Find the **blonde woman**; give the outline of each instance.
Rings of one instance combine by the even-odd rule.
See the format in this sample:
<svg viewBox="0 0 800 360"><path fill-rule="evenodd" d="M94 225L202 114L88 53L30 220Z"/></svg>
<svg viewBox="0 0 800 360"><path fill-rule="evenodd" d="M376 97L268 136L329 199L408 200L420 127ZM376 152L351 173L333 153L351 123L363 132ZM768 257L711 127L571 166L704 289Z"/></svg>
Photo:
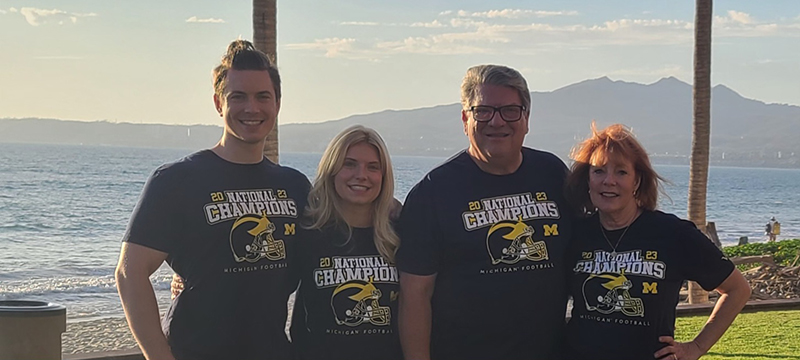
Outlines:
<svg viewBox="0 0 800 360"><path fill-rule="evenodd" d="M388 215L394 204L394 183L391 162L384 142L374 130L360 126L353 126L340 133L330 142L320 162L309 196L309 204L306 210L307 224L299 248L299 257L296 268L301 279L292 326L292 337L300 358L318 360L349 359L402 359L396 330L397 296L399 291L398 274L394 264L394 254L399 242Z"/></svg>

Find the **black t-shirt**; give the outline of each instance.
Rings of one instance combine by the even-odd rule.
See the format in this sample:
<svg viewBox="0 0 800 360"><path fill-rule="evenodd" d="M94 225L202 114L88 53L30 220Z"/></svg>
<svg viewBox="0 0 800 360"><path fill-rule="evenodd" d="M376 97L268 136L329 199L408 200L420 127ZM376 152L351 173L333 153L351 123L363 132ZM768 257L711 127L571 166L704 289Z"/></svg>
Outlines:
<svg viewBox="0 0 800 360"><path fill-rule="evenodd" d="M320 231L306 229L313 235L303 237L300 247L300 262L297 268L301 273L301 283L296 302L292 325L292 338L304 360L402 360L402 354L397 333L397 314L399 282L397 269L379 254L373 240L373 228L352 228L352 238L347 230L330 226Z"/></svg>
<svg viewBox="0 0 800 360"><path fill-rule="evenodd" d="M287 256L292 257L299 219L305 206L310 185L307 178L296 170L276 165L266 159L256 164L235 164L224 160L208 149L157 169L147 182L123 240L168 253L167 263L185 280L185 290L172 303L163 323L173 354L179 359L289 359L290 347L284 331L287 315L287 298L296 287L297 281L289 271Z"/></svg>
<svg viewBox="0 0 800 360"><path fill-rule="evenodd" d="M572 268L569 284L573 302L572 315L568 327L568 341L571 354L570 359L631 360L652 359L654 353L666 345L658 342L658 336L673 336L679 292L684 280L696 281L707 290L716 289L730 274L735 266L692 223L659 211L644 211L628 228L606 232L608 239L604 238L597 215L577 222L572 243L568 252L568 258ZM608 241L617 246L614 253Z"/></svg>
<svg viewBox="0 0 800 360"><path fill-rule="evenodd" d="M404 205L399 224L401 243L397 256L398 268L403 272L419 275L437 275L432 301L431 355L434 360L453 359L537 359L550 360L559 359L565 321L567 292L564 278L565 270L564 256L571 233L571 214L563 197L563 184L567 171L562 161L550 153L524 148L522 165L512 174L499 176L483 172L465 151L428 173L410 192Z"/></svg>

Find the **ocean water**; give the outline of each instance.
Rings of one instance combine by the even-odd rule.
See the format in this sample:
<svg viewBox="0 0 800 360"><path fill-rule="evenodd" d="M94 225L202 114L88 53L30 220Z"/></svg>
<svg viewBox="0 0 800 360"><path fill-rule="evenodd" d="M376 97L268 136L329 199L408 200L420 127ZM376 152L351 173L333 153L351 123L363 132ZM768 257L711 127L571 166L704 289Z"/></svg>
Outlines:
<svg viewBox="0 0 800 360"><path fill-rule="evenodd" d="M120 239L146 179L157 166L189 154L187 150L18 144L0 144L0 300L27 299L55 302L67 306L70 322L123 315L112 277L120 246ZM782 238L800 238L800 170L732 168L711 167L709 178L707 219L716 223L720 238L725 245L735 244L740 236L748 236L751 241L764 241L763 226L774 215L782 224ZM402 200L414 184L430 169L446 158L393 156L397 198ZM665 199L660 205L663 210L685 217L688 180L688 166L656 166L657 171L672 183L665 188L672 201ZM300 154L284 153L281 162L313 177L321 154ZM165 264L151 278L163 311L169 303L170 270Z"/></svg>

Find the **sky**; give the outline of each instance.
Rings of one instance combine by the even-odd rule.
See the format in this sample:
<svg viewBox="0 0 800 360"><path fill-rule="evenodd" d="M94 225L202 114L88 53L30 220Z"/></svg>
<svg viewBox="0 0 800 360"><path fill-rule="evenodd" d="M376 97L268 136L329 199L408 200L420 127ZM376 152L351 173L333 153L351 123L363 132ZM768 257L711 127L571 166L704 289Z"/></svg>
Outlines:
<svg viewBox="0 0 800 360"><path fill-rule="evenodd" d="M493 0L278 0L278 63L284 87L279 123L319 122L390 109L411 109L459 102L459 85L468 66L491 63L508 65L522 71L532 91L550 91L584 80L607 76L612 79L649 84L668 75L692 83L694 1L632 0ZM211 69L217 64L228 43L237 38L252 39L252 2L248 0L208 1L204 0L132 1L110 0L0 0L0 118L38 117L72 120L178 124L221 124L212 102ZM714 2L712 83L726 85L746 97L768 102L800 105L800 0L719 0Z"/></svg>

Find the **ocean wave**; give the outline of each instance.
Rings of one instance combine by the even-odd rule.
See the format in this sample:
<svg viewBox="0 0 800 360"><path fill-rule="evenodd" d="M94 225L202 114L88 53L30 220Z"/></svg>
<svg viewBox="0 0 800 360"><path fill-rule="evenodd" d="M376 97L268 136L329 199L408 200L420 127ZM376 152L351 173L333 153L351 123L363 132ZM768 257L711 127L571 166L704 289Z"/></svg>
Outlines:
<svg viewBox="0 0 800 360"><path fill-rule="evenodd" d="M29 232L38 235L43 235L47 234L59 236L71 236L87 230L96 231L96 229L112 225L121 226L118 224L109 224L98 220L94 218L83 215L81 216L66 216L62 219L56 219L47 223L16 223L0 224L0 234L5 233Z"/></svg>
<svg viewBox="0 0 800 360"><path fill-rule="evenodd" d="M0 231L41 231L42 227L37 224L27 224L11 223L9 224L0 224Z"/></svg>
<svg viewBox="0 0 800 360"><path fill-rule="evenodd" d="M39 297L44 297L56 295L80 295L113 293L117 292L115 280L113 275L107 275L105 276L77 277L43 278L39 279L16 280L4 281L2 286L0 286L0 299L15 299L34 296ZM171 279L171 275L163 274L156 274L150 278L151 282L156 290L168 290Z"/></svg>

